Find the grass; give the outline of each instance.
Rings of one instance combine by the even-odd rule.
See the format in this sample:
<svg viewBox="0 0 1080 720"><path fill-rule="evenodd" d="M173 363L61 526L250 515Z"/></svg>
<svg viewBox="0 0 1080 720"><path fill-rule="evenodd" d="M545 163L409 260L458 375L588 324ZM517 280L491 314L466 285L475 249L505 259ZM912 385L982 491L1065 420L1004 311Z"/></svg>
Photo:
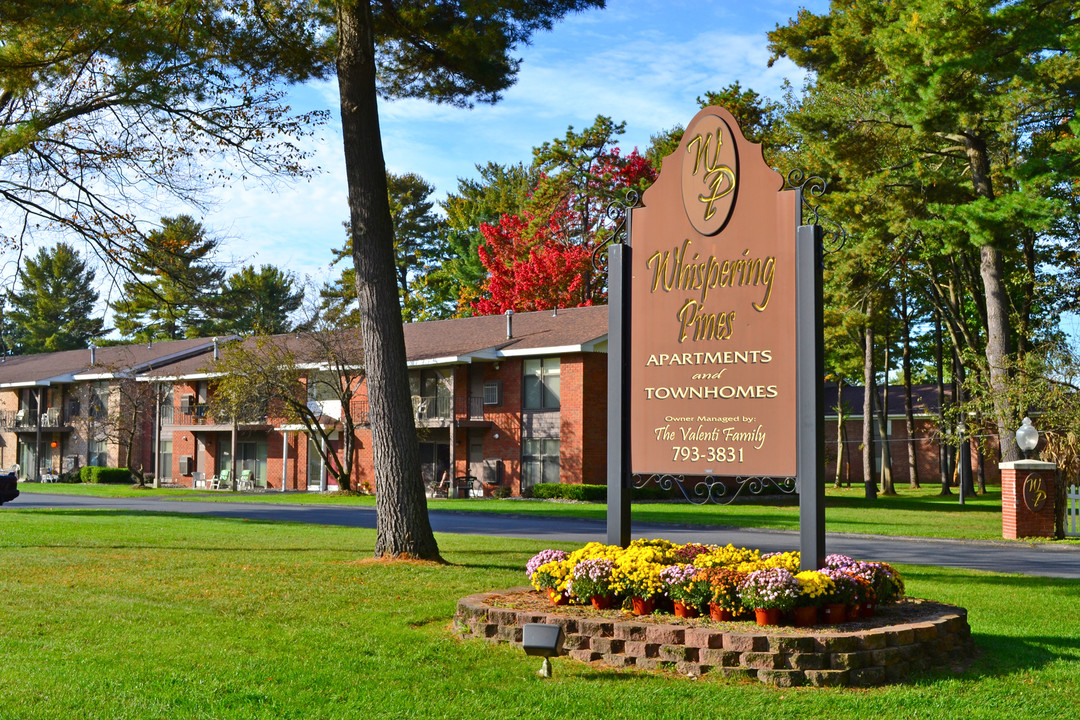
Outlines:
<svg viewBox="0 0 1080 720"><path fill-rule="evenodd" d="M1001 540L1001 491L994 486L984 495L968 498L964 507L959 506L957 496L940 497L938 487L925 487L919 490L902 489L897 496L865 500L862 487L838 489L828 487L826 494L826 521L830 531L902 536L988 540ZM634 522L715 525L791 530L799 530L798 500L791 496L780 498L773 496L750 502L739 501L729 506L696 506L686 503L634 503L632 510ZM315 493L273 492L250 494L168 489L133 489L127 486L44 484L23 483L19 488L25 492L73 493L117 497L155 497L176 500L310 504L374 505L373 497L339 497ZM470 499L454 500L429 500L430 509L585 518L603 521L606 516L606 505L599 503L572 503L520 500Z"/></svg>
<svg viewBox="0 0 1080 720"><path fill-rule="evenodd" d="M0 512L0 592L5 601L0 628L0 719L313 718L741 718L882 717L1030 719L1074 716L1080 709L1080 627L1073 621L1080 602L1080 582L903 566L910 593L967 606L981 656L964 677L924 677L909 685L867 690L775 689L757 685L605 669L558 659L553 681L537 678L538 661L511 647L454 639L449 629L456 599L469 593L521 584L523 563L544 543L444 535L438 538L448 565L370 562L374 533L368 530L103 511L34 511L6 505Z"/></svg>

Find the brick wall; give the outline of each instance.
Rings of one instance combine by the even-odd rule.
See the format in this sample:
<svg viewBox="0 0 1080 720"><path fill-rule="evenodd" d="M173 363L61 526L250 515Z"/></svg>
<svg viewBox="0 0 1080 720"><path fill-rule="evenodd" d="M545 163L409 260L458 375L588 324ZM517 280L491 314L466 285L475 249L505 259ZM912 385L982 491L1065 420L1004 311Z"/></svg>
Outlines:
<svg viewBox="0 0 1080 720"><path fill-rule="evenodd" d="M582 353L563 357L561 363L560 455L561 469L561 482L602 484L606 483L607 395L607 356L599 353Z"/></svg>
<svg viewBox="0 0 1080 720"><path fill-rule="evenodd" d="M492 423L492 427L486 430L484 437L483 458L502 460L504 468L503 484L511 488L515 495L520 494L522 433L521 420L523 372L523 361L516 357L489 364L485 367L484 382L501 380L503 391L503 405L485 407L484 419Z"/></svg>
<svg viewBox="0 0 1080 720"><path fill-rule="evenodd" d="M582 476L584 483L605 484L607 480L607 354L589 353L584 356L582 431L583 447Z"/></svg>
<svg viewBox="0 0 1080 720"><path fill-rule="evenodd" d="M585 357L581 354L562 356L560 367L560 483L581 484L584 476L584 435Z"/></svg>

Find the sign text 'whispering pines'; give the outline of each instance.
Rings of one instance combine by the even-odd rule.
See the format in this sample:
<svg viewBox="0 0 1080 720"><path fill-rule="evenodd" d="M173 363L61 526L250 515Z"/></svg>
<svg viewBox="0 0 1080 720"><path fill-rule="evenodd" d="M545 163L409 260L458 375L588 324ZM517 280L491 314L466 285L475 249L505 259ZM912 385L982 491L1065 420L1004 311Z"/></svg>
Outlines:
<svg viewBox="0 0 1080 720"><path fill-rule="evenodd" d="M798 219L797 193L782 190L782 178L764 163L759 146L746 142L733 117L723 108L709 107L699 113L689 125L678 150L664 162L660 178L644 195L643 207L633 210L630 374L631 396L631 469L633 473L732 476L789 476L795 473L795 236Z"/></svg>

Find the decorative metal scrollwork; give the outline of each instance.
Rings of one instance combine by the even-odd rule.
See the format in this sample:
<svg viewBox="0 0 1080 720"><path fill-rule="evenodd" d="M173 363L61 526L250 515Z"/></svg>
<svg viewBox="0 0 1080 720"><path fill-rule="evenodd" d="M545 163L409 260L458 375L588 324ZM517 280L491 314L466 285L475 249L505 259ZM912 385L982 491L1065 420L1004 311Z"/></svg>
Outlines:
<svg viewBox="0 0 1080 720"><path fill-rule="evenodd" d="M626 239L627 217L630 210L640 205L641 195L637 190L630 189L623 199L613 201L607 205L604 211L605 216L615 225L609 236L595 247L592 253L592 265L597 271L602 270L600 259L600 254L608 245L625 243Z"/></svg>
<svg viewBox="0 0 1080 720"><path fill-rule="evenodd" d="M820 226L823 230L823 237L822 242L824 255L836 253L844 247L847 237L847 230L839 223L822 217L820 211L821 202L814 202L825 194L829 188L826 180L819 176L808 176L802 169L793 169L788 174L786 180L786 189L802 189L802 205L812 217L811 224Z"/></svg>
<svg viewBox="0 0 1080 720"><path fill-rule="evenodd" d="M632 475L632 484L634 488L641 489L654 482L663 492L678 489L687 501L696 505L711 503L719 505L729 505L746 490L752 495L760 495L771 487L783 494L794 494L797 490L797 482L795 477L774 478L770 477L737 477L724 479L713 476L705 476L688 490L686 476L669 474L655 474L650 476ZM730 486L733 481L734 489Z"/></svg>

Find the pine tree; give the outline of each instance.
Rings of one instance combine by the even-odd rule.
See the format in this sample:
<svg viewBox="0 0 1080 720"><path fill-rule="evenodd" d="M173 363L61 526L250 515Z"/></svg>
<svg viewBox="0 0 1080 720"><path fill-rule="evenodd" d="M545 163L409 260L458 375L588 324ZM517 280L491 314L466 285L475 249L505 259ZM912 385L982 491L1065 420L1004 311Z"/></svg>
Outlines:
<svg viewBox="0 0 1080 720"><path fill-rule="evenodd" d="M213 255L219 242L216 238L208 237L202 225L187 214L161 220L161 229L149 234L146 251L140 254L133 263L136 277L123 285L123 299L113 303L116 328L126 337L142 342L207 336L214 333L214 319L220 311L225 270L214 264Z"/></svg>
<svg viewBox="0 0 1080 720"><path fill-rule="evenodd" d="M257 269L252 265L246 266L229 276L225 283L216 317L210 326L215 334L260 335L271 335L288 333L296 329L296 324L289 316L300 308L304 297L304 289L297 289L295 275L268 264Z"/></svg>
<svg viewBox="0 0 1080 720"><path fill-rule="evenodd" d="M35 257L27 259L19 274L19 288L8 295L10 306L7 316L10 349L18 355L59 351L89 347L90 342L104 334L103 318L92 316L99 296L95 288L95 272L72 246L59 242L54 248L41 248Z"/></svg>

